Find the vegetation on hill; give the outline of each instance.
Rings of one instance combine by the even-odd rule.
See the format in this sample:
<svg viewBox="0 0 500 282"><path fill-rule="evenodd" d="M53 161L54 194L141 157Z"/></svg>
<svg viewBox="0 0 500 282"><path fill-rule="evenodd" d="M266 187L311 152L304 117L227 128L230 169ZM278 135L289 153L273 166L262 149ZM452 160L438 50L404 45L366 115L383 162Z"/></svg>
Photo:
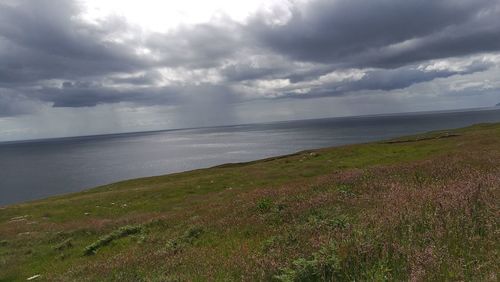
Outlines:
<svg viewBox="0 0 500 282"><path fill-rule="evenodd" d="M430 133L387 141L307 151L287 156L246 163L228 165L176 174L125 181L78 193L0 208L0 280L19 280L84 281L118 280L123 281L246 280L304 281L345 280L383 281L462 280L498 281L499 244L500 124L484 124L462 129Z"/></svg>

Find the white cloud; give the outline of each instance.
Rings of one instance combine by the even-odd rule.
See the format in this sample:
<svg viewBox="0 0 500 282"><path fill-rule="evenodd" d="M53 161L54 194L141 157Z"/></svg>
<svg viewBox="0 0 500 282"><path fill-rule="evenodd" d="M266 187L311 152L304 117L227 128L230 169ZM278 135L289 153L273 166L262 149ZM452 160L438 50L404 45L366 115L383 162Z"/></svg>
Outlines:
<svg viewBox="0 0 500 282"><path fill-rule="evenodd" d="M163 1L153 0L84 0L82 3L87 11L82 17L91 22L95 22L110 15L124 17L129 22L140 26L150 31L163 32L172 30L182 25L190 25L208 22L219 17L228 17L233 20L242 22L253 13L259 9L274 11L274 9L268 8L276 5L286 7L290 1L282 0L246 0L242 1L226 0L213 0L209 1L197 0L167 0Z"/></svg>

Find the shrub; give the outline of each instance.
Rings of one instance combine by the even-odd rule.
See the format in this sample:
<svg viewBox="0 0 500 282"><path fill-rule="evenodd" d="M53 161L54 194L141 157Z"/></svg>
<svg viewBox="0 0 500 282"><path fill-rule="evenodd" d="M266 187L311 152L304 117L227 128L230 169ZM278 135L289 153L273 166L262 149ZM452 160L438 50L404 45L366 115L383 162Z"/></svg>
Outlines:
<svg viewBox="0 0 500 282"><path fill-rule="evenodd" d="M348 216L344 215L340 215L336 217L330 220L329 219L328 226L335 229L344 229L350 226L350 219Z"/></svg>
<svg viewBox="0 0 500 282"><path fill-rule="evenodd" d="M142 231L142 226L124 226L116 230L111 233L101 237L95 242L90 245L87 246L84 251L84 255L89 256L87 255L92 255L96 253L98 249L109 244L110 243L114 240L129 236L129 235L136 234Z"/></svg>
<svg viewBox="0 0 500 282"><path fill-rule="evenodd" d="M287 231L284 234L276 236L273 236L269 238L262 242L261 246L261 250L263 253L267 253L271 251L273 249L280 245L283 246L290 246L295 244L298 242L298 238L295 232Z"/></svg>
<svg viewBox="0 0 500 282"><path fill-rule="evenodd" d="M345 184L340 184L338 187L338 191L340 192L342 196L346 197L350 197L355 195L355 193L353 191L352 186Z"/></svg>
<svg viewBox="0 0 500 282"><path fill-rule="evenodd" d="M283 269L281 274L274 277L278 280L286 282L299 281L326 281L337 280L340 269L341 269L340 265L341 261L337 253L337 246L335 243L331 243L324 247L318 252L313 254L313 258L309 260L302 258L295 260L290 268Z"/></svg>
<svg viewBox="0 0 500 282"><path fill-rule="evenodd" d="M61 251L65 249L72 248L73 246L72 242L72 238L68 238L54 247L55 250Z"/></svg>
<svg viewBox="0 0 500 282"><path fill-rule="evenodd" d="M193 244L196 239L197 239L203 234L204 230L202 227L197 226L193 226L186 230L183 235L175 239L174 239L167 241L166 246L167 248L175 253L182 249L184 246Z"/></svg>
<svg viewBox="0 0 500 282"><path fill-rule="evenodd" d="M273 208L274 204L272 200L268 198L262 198L257 204L257 208L260 213L266 213L270 211Z"/></svg>
<svg viewBox="0 0 500 282"><path fill-rule="evenodd" d="M203 228L198 226L195 226L191 227L187 230L186 231L183 236L182 236L185 242L187 242L191 243L196 239L200 237L203 232Z"/></svg>
<svg viewBox="0 0 500 282"><path fill-rule="evenodd" d="M273 236L269 238L262 242L261 247L262 252L266 253L268 252L276 246L279 240L279 237L277 236Z"/></svg>

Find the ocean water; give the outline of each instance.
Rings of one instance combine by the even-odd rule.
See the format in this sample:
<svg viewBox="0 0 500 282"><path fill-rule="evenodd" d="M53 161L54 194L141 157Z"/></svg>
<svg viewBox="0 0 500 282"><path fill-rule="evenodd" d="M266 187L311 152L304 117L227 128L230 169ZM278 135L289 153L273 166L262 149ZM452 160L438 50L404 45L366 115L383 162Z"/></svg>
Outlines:
<svg viewBox="0 0 500 282"><path fill-rule="evenodd" d="M127 179L171 173L213 166L230 162L239 162L292 153L302 150L315 148L367 142L426 131L461 127L482 122L500 122L500 107L490 109L448 112L420 113L321 119L193 129L69 138L5 143L0 143L0 205L12 204L55 195L79 191L101 185Z"/></svg>

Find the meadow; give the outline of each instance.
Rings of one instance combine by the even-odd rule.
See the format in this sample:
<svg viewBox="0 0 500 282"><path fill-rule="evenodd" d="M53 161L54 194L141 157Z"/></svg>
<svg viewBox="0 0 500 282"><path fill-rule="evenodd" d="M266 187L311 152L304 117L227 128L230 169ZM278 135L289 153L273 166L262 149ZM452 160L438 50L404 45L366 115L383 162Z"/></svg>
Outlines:
<svg viewBox="0 0 500 282"><path fill-rule="evenodd" d="M124 181L80 192L0 208L0 281L113 281L427 281L498 281L499 261L500 123L477 125L460 129L433 132L378 142L320 149L246 163L229 164L182 173Z"/></svg>

